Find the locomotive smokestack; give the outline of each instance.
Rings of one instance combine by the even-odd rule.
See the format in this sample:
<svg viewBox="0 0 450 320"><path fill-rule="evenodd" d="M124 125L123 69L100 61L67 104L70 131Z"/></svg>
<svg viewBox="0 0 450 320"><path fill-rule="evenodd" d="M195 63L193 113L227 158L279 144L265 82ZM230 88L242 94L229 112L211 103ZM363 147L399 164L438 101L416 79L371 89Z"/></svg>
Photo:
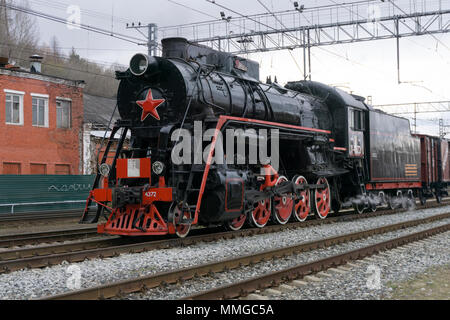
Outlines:
<svg viewBox="0 0 450 320"><path fill-rule="evenodd" d="M130 61L130 71L133 75L137 76L141 76L148 72L152 73L153 72L157 69L158 65L158 64L157 60L153 57L149 57L148 55L140 53L138 53L134 55Z"/></svg>

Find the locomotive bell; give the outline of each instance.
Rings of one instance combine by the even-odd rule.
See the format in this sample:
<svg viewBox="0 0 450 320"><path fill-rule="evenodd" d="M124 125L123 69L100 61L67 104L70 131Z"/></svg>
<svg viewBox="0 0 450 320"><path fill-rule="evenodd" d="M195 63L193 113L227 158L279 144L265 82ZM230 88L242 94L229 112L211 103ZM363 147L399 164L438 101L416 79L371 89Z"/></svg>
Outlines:
<svg viewBox="0 0 450 320"><path fill-rule="evenodd" d="M133 75L137 76L141 76L143 75L148 71L152 72L156 70L158 64L155 58L151 56L150 58L147 54L137 53L131 58L130 63L130 71Z"/></svg>

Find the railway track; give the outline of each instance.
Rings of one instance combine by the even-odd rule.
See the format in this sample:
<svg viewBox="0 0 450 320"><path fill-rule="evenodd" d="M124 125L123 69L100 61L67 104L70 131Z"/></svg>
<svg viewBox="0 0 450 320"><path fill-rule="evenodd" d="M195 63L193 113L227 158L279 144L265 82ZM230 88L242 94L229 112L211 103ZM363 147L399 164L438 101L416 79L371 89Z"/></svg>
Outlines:
<svg viewBox="0 0 450 320"><path fill-rule="evenodd" d="M211 300L230 299L244 297L258 290L263 290L269 288L277 287L283 284L288 287L294 281L316 273L347 264L351 261L361 260L387 250L393 249L406 244L424 239L431 236L450 230L450 223L446 225L435 227L371 245L328 257L308 263L296 265L296 266L257 277L229 285L205 291L192 295L183 297L182 300ZM255 296L250 298L256 298Z"/></svg>
<svg viewBox="0 0 450 320"><path fill-rule="evenodd" d="M351 221L389 214L404 213L404 209L373 212L358 215L345 213L326 219L313 219L302 222L291 223L284 225L271 225L261 229L256 228L244 229L237 231L217 232L221 228L209 229L197 229L192 231L190 236L185 238L164 238L160 240L141 238L124 238L112 236L101 239L89 240L63 244L55 244L43 246L0 251L0 273L6 273L26 268L39 268L59 264L65 260L71 263L79 262L89 259L111 257L126 253L136 253L154 250L191 245L202 242L210 242L225 239L277 232L285 229L302 228L316 225L333 223L341 221ZM63 232L52 235L46 235L44 239L53 239L68 240ZM76 230L74 236L95 236L95 230L90 230L86 235L80 230ZM16 243L20 241L28 241L28 239L10 239L11 243ZM430 209L437 205L429 205Z"/></svg>
<svg viewBox="0 0 450 320"><path fill-rule="evenodd" d="M293 255L298 253L336 245L381 234L449 218L450 212L438 215L399 223L319 240L238 257L220 261L194 266L166 272L162 272L146 276L56 295L43 298L47 299L106 299L121 296L127 294L161 286L163 284L170 284L232 269L273 259ZM362 258L376 253L382 250L388 249L438 233L450 230L450 223L445 225L412 234L366 247L356 250L285 270L278 271L258 278L252 279L200 293L184 298L189 299L211 299L234 298L247 294L259 289L276 285L284 281L299 278L305 275L321 271L327 268L343 264L350 260Z"/></svg>
<svg viewBox="0 0 450 320"><path fill-rule="evenodd" d="M96 226L92 228L84 228L68 229L48 231L43 232L25 233L15 234L0 236L0 248L12 247L13 246L34 245L49 242L63 241L84 238L82 237L87 237L98 236L97 230Z"/></svg>
<svg viewBox="0 0 450 320"><path fill-rule="evenodd" d="M4 248L16 246L33 245L62 241L66 241L78 239L86 237L98 236L96 226L91 228L80 228L56 230L40 232L14 234L2 236L0 236L0 248ZM298 227L299 224L303 226L313 225L316 223L328 223L346 219L356 219L353 210L347 209L348 210L343 210L336 215L334 215L323 220L316 219L318 222L313 222L309 219L305 222L301 223L290 223L285 226ZM376 212L364 213L363 217L371 217L385 214L389 214L406 211L402 208L394 210L380 210ZM449 204L450 202L450 198L445 198L445 201L440 204L436 203L428 203L424 206L417 206L418 209L433 208ZM262 229L272 230L273 226L268 226ZM40 255L40 253L36 253L32 255ZM258 232L266 232L262 230ZM429 202L435 202L433 200Z"/></svg>
<svg viewBox="0 0 450 320"><path fill-rule="evenodd" d="M21 213L15 213L11 214L11 213L0 214L0 222L10 222L14 223L16 222L45 220L64 219L71 219L80 217L80 209L77 210L64 212L43 212Z"/></svg>

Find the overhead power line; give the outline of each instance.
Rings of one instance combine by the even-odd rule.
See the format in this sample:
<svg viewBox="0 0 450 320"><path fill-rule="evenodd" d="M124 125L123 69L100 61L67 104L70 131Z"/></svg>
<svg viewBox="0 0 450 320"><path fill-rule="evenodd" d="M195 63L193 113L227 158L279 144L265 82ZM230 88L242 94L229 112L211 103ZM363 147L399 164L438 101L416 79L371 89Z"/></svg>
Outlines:
<svg viewBox="0 0 450 320"><path fill-rule="evenodd" d="M300 39L294 35L289 31L284 31L262 22L256 19L257 16L261 16L261 14L257 15L245 15L238 12L218 3L214 0L205 0L221 8L229 11L243 18L248 19L258 24L268 28L276 32L279 32L288 36L292 40L293 39L298 41L298 43L305 43L305 40ZM318 46L319 49L337 57L345 60L353 64L364 66L364 65L356 61L351 60L347 57L327 49ZM278 12L277 13L270 11L268 7L263 4L260 0L256 0L268 11L268 13L272 16L277 20L284 29L284 30L288 29L285 25L277 16ZM277 48L278 50L289 49L292 49L297 46L297 43L293 43L291 48L289 48L289 44L282 47L274 41L271 37L267 37L267 40L271 41ZM335 5L330 5L328 6L322 6L319 8L337 6ZM311 45L307 45L308 50L310 50ZM311 80L311 69L309 73L309 77ZM286 12L292 11L291 9ZM305 19L311 24L306 18ZM359 3L363 1L357 2ZM308 60L310 61L310 57ZM305 78L306 80L306 73ZM304 54L305 57L305 51Z"/></svg>
<svg viewBox="0 0 450 320"><path fill-rule="evenodd" d="M37 52L35 51L41 52L47 56L68 61L70 60L70 58L64 55L58 55L47 52L42 48L29 48L17 45L10 44L6 43L1 43L0 41L0 47L12 47L17 48L23 51L27 52L31 54L35 54ZM126 67L128 66L122 64L100 60L89 59L81 57L79 58L83 60L83 61L107 67L115 66ZM76 49L78 48L68 47L57 47L57 49ZM115 49L110 49L113 50Z"/></svg>
<svg viewBox="0 0 450 320"><path fill-rule="evenodd" d="M176 1L170 0L166 0L169 2L176 5L180 6L184 8L198 13L212 18L214 19L218 19L217 17L205 12L194 8L190 6L185 5Z"/></svg>
<svg viewBox="0 0 450 320"><path fill-rule="evenodd" d="M440 112L450 112L450 101L427 101L425 102L412 102L391 104L387 104L373 105L373 107L380 108L384 110L390 110L390 113L397 114L423 113ZM399 108L406 108L408 109L413 108L413 110L407 111L402 110L398 112L392 110Z"/></svg>
<svg viewBox="0 0 450 320"><path fill-rule="evenodd" d="M422 27L422 26L419 20L416 21L416 22L419 28L424 29L424 33L428 34L434 38L437 42L441 43L446 49L450 51L450 48L433 34L428 31ZM391 0L388 0L390 3L400 11L406 15L408 14L401 8Z"/></svg>
<svg viewBox="0 0 450 320"><path fill-rule="evenodd" d="M430 101L426 102L422 102L402 103L390 104L374 105L373 107L380 109L391 114L406 117L412 120L413 131L417 133L417 123L420 119L416 118L418 114L428 114L445 113L450 112L450 101Z"/></svg>
<svg viewBox="0 0 450 320"><path fill-rule="evenodd" d="M305 58L305 48L308 48L308 58L310 63L311 48L316 47L321 50L355 65L370 69L379 74L387 75L378 69L369 67L357 61L350 59L346 53L342 55L336 52L322 48L328 45L345 44L395 38L397 41L397 70L399 84L415 85L431 92L426 86L414 84L410 81L400 81L400 75L399 38L450 32L450 2L446 0L436 0L432 3L425 0L417 0L413 2L406 0L398 0L394 7L392 1L367 0L341 3L333 0L327 5L306 8L291 1L295 9L274 12L261 0L257 0L268 12L255 14L246 14L241 11L233 10L215 0L205 0L210 3L234 14L226 19L184 24L176 26L162 27L158 28L166 36L181 36L193 41L236 54L245 54L299 48L303 48ZM399 2L409 6L409 10L404 10L400 8ZM304 61L304 73L307 67ZM367 12L367 16L360 15ZM235 28L236 23L240 26Z"/></svg>
<svg viewBox="0 0 450 320"><path fill-rule="evenodd" d="M380 0L359 0L361 1L348 2L340 4L333 4L304 8L304 13L312 10L321 9L332 9L344 5L349 5L366 4L379 1ZM175 27L186 26L193 26L201 24L204 24L212 22L217 22L217 19L207 21L203 21L188 23L177 25L171 25L160 27L160 30L171 29ZM290 9L288 10L274 11L273 14L282 14L296 12L298 11L294 9ZM263 17L267 16L267 13L261 13L255 14L246 15L246 17L255 18ZM205 15L215 18L216 17L204 12ZM169 0L168 1L175 3L175 1ZM206 1L210 2L209 0ZM293 3L293 1L290 2ZM216 0L211 0L214 1ZM195 10L197 9L192 9Z"/></svg>
<svg viewBox="0 0 450 320"><path fill-rule="evenodd" d="M296 66L299 70L300 72L304 74L305 80L306 78L306 70L302 70L300 66L298 64L296 60L291 51L292 50L288 50L288 52L290 55ZM269 13L271 13L282 26L285 27L281 20L278 19L271 11L261 0L257 0L260 5L264 7ZM311 73L310 74L311 76Z"/></svg>
<svg viewBox="0 0 450 320"><path fill-rule="evenodd" d="M333 4L325 8L317 9L307 8L252 15L246 15L231 9L235 16L230 19L229 23L218 21L208 21L168 27L160 27L160 31L169 36L182 36L199 43L217 45L226 47L230 41L247 40L235 49L227 50L233 53L248 53L278 50L280 46L284 49L302 48L306 46L317 47L321 46L414 36L450 32L450 1L438 0L430 4L424 0L417 0L420 5L412 5L406 14L401 11L390 2L383 2L363 1L341 4ZM230 9L216 1L206 0L223 9ZM282 21L287 28L279 27L274 15ZM292 33L303 40L292 43ZM231 25L231 21L241 26L237 28ZM246 31L243 27L251 28L250 32ZM406 0L401 0L406 4L412 4ZM365 17L360 18L361 14L366 12ZM310 43L304 41L306 35Z"/></svg>
<svg viewBox="0 0 450 320"><path fill-rule="evenodd" d="M93 18L111 21L112 18L120 22L126 23L129 19L122 17L114 15L106 14L106 13L93 10L89 9L85 9L81 8L81 13L86 16L89 16ZM63 11L65 12L66 11L68 6L67 3L65 3L53 0L28 0L30 3L51 8Z"/></svg>
<svg viewBox="0 0 450 320"><path fill-rule="evenodd" d="M223 20L223 18L217 18L214 16L207 13L182 4L172 0L167 0L172 3L183 7L202 14L216 19L213 21ZM214 1L208 1L215 4L229 11L239 15L242 17L248 18L248 16L245 16L237 12L227 8L218 4L214 3ZM229 23L238 27L242 28L246 31L249 31L247 30L249 29L244 26L239 25L229 21L226 21ZM165 29L167 29L167 27L162 27L164 28L160 28L160 31L164 32Z"/></svg>
<svg viewBox="0 0 450 320"><path fill-rule="evenodd" d="M0 6L4 7L7 9L14 10L28 14L34 16L66 25L70 24L85 30L112 37L121 40L126 41L138 45L147 45L145 40L138 38L122 34L97 27L87 25L83 24L72 24L64 18L59 17L51 15L41 12L27 8L9 4L4 3L0 3Z"/></svg>
<svg viewBox="0 0 450 320"><path fill-rule="evenodd" d="M77 69L66 65L58 65L46 62L42 62L41 64L45 66L49 66L59 68L65 70L69 70L78 72L83 73L99 76L107 78L115 79L115 76L111 75L97 73L86 70ZM15 60L26 61L28 61L28 59L21 58L12 56L11 58Z"/></svg>
<svg viewBox="0 0 450 320"><path fill-rule="evenodd" d="M215 20L211 20L211 22L215 22L223 20L223 18L220 18L205 12L183 4L173 0L166 0L169 2L176 5L180 6L184 8L198 13L212 18ZM246 31L250 31L245 26L241 26L233 22L228 21L228 23L237 27L241 27ZM166 29L170 29L172 27L168 26L170 27L158 27L160 32L164 33Z"/></svg>
<svg viewBox="0 0 450 320"><path fill-rule="evenodd" d="M223 9L231 12L238 15L243 18L247 19L264 26L270 28L274 29L274 28L268 25L256 20L250 16L246 15L244 15L236 11L222 5L215 2L215 0L205 0ZM281 47L273 41L271 40L273 39L268 39L279 49L281 49ZM245 26L244 29L246 29Z"/></svg>

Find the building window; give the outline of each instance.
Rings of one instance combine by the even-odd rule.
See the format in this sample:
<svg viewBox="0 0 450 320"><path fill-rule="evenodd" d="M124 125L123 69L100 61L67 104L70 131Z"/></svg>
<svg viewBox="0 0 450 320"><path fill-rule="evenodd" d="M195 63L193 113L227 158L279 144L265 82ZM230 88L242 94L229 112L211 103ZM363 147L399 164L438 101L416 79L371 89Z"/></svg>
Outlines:
<svg viewBox="0 0 450 320"><path fill-rule="evenodd" d="M43 175L47 174L47 168L46 164L32 164L34 163L30 164L30 174L38 174Z"/></svg>
<svg viewBox="0 0 450 320"><path fill-rule="evenodd" d="M65 100L56 100L57 125L58 128L71 128L71 101Z"/></svg>
<svg viewBox="0 0 450 320"><path fill-rule="evenodd" d="M60 175L69 175L70 173L70 165L62 164L56 164L55 167L55 174Z"/></svg>
<svg viewBox="0 0 450 320"><path fill-rule="evenodd" d="M43 97L35 96L32 94L32 122L33 126L49 127L48 126L48 98Z"/></svg>
<svg viewBox="0 0 450 320"><path fill-rule="evenodd" d="M6 123L9 124L23 125L23 94L21 93L17 94L12 92L14 91L5 90L6 94Z"/></svg>
<svg viewBox="0 0 450 320"><path fill-rule="evenodd" d="M3 165L3 174L10 174L17 175L21 174L21 165L20 163L16 163L4 162Z"/></svg>

